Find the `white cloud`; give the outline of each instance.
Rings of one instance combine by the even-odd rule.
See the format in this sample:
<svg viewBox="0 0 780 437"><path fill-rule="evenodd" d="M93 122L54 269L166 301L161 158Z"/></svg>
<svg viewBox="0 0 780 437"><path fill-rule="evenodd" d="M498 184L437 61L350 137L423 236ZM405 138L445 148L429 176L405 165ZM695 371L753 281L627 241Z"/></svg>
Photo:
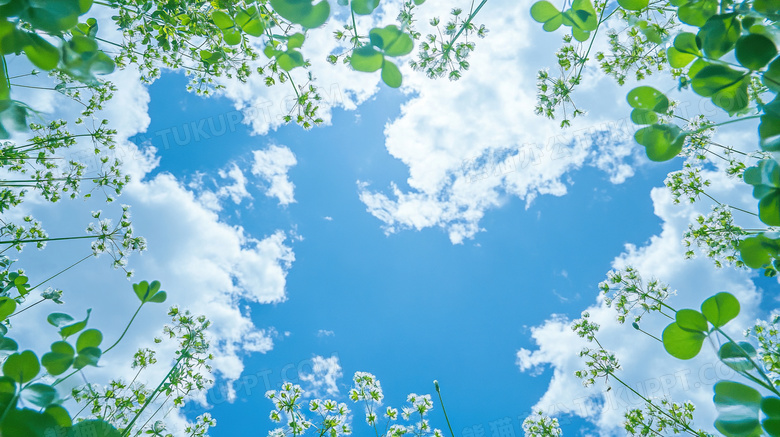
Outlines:
<svg viewBox="0 0 780 437"><path fill-rule="evenodd" d="M243 199L247 198L251 199L251 196L248 192L246 187L247 181L245 176L237 164L232 163L227 171L221 169L218 173L221 178L226 179L232 179L233 183L220 186L216 193L217 197L226 197L231 199L236 204L240 204Z"/></svg>
<svg viewBox="0 0 780 437"><path fill-rule="evenodd" d="M343 375L338 356L335 355L328 358L320 356L314 356L312 360L312 373L300 373L301 386L314 397L323 397L328 396L333 398L339 395L338 383Z"/></svg>
<svg viewBox="0 0 780 437"><path fill-rule="evenodd" d="M654 278L667 283L679 293L668 301L674 308L697 308L704 299L721 291L728 291L737 296L742 305L742 314L727 327L735 336L759 316L758 305L761 299L761 290L757 290L751 279L752 272L730 268L716 269L710 259L700 258L686 261L680 239L692 219L701 213L707 213L700 204L681 206L672 204L670 193L664 188L655 188L651 195L656 213L663 221L662 232L642 247L627 245L624 253L613 262L615 269L630 265L636 267L646 280ZM605 307L603 300L600 296L596 303L587 308L593 322L601 326L598 337L604 348L615 352L622 366L617 376L648 398L670 396L677 401L692 400L697 407L696 425L711 430L715 415L712 399L712 385L719 379L735 378L734 372L718 361L711 347L706 346L698 357L689 361L680 361L666 354L661 344L626 325L616 323L614 310ZM520 349L517 354L517 364L522 371L537 373L546 368L554 370L546 392L534 407L552 414L568 413L587 418L598 426L601 435L623 435L617 429L627 408L642 408L641 400L613 380L609 392L601 381L594 388L584 389L573 373L585 368L583 360L576 353L587 344L569 328L571 321L561 316L553 315L548 321L531 329L531 336L537 350ZM722 201L749 209L755 207L748 187L740 182L712 172L705 172L704 176L713 179L711 194ZM642 329L658 336L669 321L661 316L643 319Z"/></svg>
<svg viewBox="0 0 780 437"><path fill-rule="evenodd" d="M321 329L316 333L317 337L326 337L335 336L335 335L334 331L330 330Z"/></svg>
<svg viewBox="0 0 780 437"><path fill-rule="evenodd" d="M561 196L567 192L566 175L588 164L606 171L614 183L620 183L633 174L632 167L625 162L631 155L633 139L623 131L631 128L603 123L600 118L576 119L571 130L561 131L557 122L535 115L536 98L535 89L537 69L545 66L541 53L553 53L561 40L538 37L544 32L529 17L527 3L504 0L486 6L476 19L491 29L487 39L477 41L477 47L470 60L471 67L459 81L431 80L404 66L404 89L413 97L402 106L400 116L385 126L386 146L389 153L409 167L408 189L400 189L397 184L391 184L387 193L383 187L372 187L364 181L358 181L360 197L369 212L380 220L388 233L409 229L440 228L447 232L451 241L457 244L483 230L479 223L488 210L500 207L508 198L517 197L529 203L542 194ZM429 6L428 1L420 11L421 16L446 16L453 5L449 3ZM610 93L597 104L611 107L625 105L620 94ZM430 30L421 19L418 29L425 34Z"/></svg>
<svg viewBox="0 0 780 437"><path fill-rule="evenodd" d="M295 156L289 148L281 146L272 145L264 150L257 150L253 152L254 161L251 170L252 174L265 180L268 185L265 190L265 194L270 197L277 197L280 205L287 205L295 202L294 195L294 185L289 179L287 173L291 167L297 164Z"/></svg>
<svg viewBox="0 0 780 437"><path fill-rule="evenodd" d="M204 315L213 322L207 334L214 357L214 374L228 382L240 377L247 353L270 351L277 335L273 328L255 326L245 302L276 303L286 300L286 276L295 259L291 243L301 239L295 231L274 230L263 236L250 236L243 227L231 225L221 220L218 214L222 201L229 199L237 203L248 196L244 175L236 165L219 174L234 181L204 201L197 181L191 188L169 173L150 174L160 164L155 148L140 149L125 139L148 128L148 93L133 71L125 70L111 76L119 90L101 115L112 122L111 128L118 128L116 155L124 160L123 169L133 180L125 187L120 201L130 205L135 233L147 238L149 249L144 254L131 256L130 267L136 271L132 282L159 279L169 298L165 304L147 304L121 344L101 359L101 367L85 371L91 383L103 383L112 378L132 379L135 373L130 367L133 353L140 347L151 347L158 350L158 365L141 375L140 380L156 385L166 372L174 351L174 346L166 343L154 345L153 338L161 335L163 326L168 322L167 307L176 305ZM63 289L65 305L40 304L14 319L13 336L22 346L43 353L56 338L56 331L41 326L47 314L56 311L83 317L84 308L93 308L89 326L103 330L106 343L117 338L139 303L122 271L111 271L107 257L88 260L45 285ZM16 211L38 217L52 236L81 235L86 224L93 220L89 211L103 209L103 216L117 217L120 205L101 203L98 190L92 199L64 200L54 206L32 196ZM6 253L19 259L19 263L36 283L91 252L87 241L51 243L43 253L30 247L20 254ZM75 105L58 97L50 106L59 112L49 114L53 119L74 112ZM89 148L89 143L74 147L73 152ZM181 424L181 418L170 415L172 421Z"/></svg>

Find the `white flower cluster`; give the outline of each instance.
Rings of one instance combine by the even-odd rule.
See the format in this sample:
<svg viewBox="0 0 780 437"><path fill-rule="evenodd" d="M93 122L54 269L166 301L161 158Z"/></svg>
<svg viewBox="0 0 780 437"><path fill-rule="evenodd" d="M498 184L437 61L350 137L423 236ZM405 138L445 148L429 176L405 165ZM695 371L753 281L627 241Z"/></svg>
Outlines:
<svg viewBox="0 0 780 437"><path fill-rule="evenodd" d="M269 432L269 437L301 436L312 427L318 436L336 437L352 434L349 422L350 411L346 404L331 400L313 399L308 402L308 412L321 416L316 423L306 418L303 412L306 394L300 386L286 382L279 391L271 390L266 393L266 397L274 403L275 409L270 412L270 420L286 425ZM380 382L374 375L364 372L356 372L353 378L354 385L348 396L354 403L363 402L365 406L366 420L369 426L373 427L378 437L397 437L404 436L427 437L444 437L440 430L431 428L426 415L434 408L430 395L409 394L407 398L408 405L402 408L400 416L405 421L418 420L413 424L405 425L396 423L399 419L399 410L388 406L384 409L384 433L380 429L380 418L382 402L384 396Z"/></svg>

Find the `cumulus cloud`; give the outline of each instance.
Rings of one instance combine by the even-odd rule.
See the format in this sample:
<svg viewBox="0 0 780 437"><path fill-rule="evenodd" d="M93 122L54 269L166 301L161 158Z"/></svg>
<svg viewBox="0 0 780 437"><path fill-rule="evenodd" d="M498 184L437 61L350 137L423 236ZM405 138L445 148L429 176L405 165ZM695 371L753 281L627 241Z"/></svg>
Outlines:
<svg viewBox="0 0 780 437"><path fill-rule="evenodd" d="M289 148L281 146L272 145L266 149L253 151L253 158L254 160L251 169L252 174L265 180L267 184L265 194L270 197L276 197L279 201L279 205L287 205L295 202L294 195L294 185L289 179L287 174L290 168L296 165L297 161L294 154Z"/></svg>
<svg viewBox="0 0 780 437"><path fill-rule="evenodd" d="M247 180L242 170L234 163L232 163L227 171L223 169L218 172L219 176L224 179L232 179L232 183L220 186L216 193L217 197L229 198L236 204L240 204L243 199L247 198L251 199L251 196L246 188Z"/></svg>
<svg viewBox="0 0 780 437"><path fill-rule="evenodd" d="M343 375L338 356L335 355L327 358L318 355L313 357L312 362L312 369L311 373L300 373L301 386L314 397L323 397L328 396L333 398L339 395L338 383Z"/></svg>
<svg viewBox="0 0 780 437"><path fill-rule="evenodd" d="M276 331L271 327L255 326L247 303L276 303L286 300L286 277L295 259L292 243L301 239L293 230L275 229L264 235L251 235L243 227L225 223L217 213L224 201L239 203L247 197L246 179L238 166L234 165L217 174L233 182L218 188L210 202L204 202L197 184L189 186L169 173L155 172L160 162L155 149L131 143L126 139L148 128L148 91L132 70L124 70L109 77L118 85L118 91L101 114L118 130L116 156L123 161L122 170L133 179L124 189L121 202L130 205L135 233L148 239L148 251L130 257L130 267L136 272L132 282L159 280L169 297L165 304L147 304L139 314L129 334L119 346L101 358L101 367L87 370L89 382L104 383L113 378L133 379L136 372L130 368L133 354L138 348L151 347L158 350L158 365L141 375L139 380L155 384L166 374L176 346L168 343L155 344L154 338L162 335L162 328L169 320L166 309L173 305L205 316L213 323L207 333L213 355L213 375L229 383L242 375L244 357L249 353L265 353L273 348ZM37 305L14 320L14 337L24 348L44 352L57 335L55 330L47 331L40 326L48 313L56 311L83 317L84 308L94 308L88 325L102 330L107 343L117 338L139 303L122 271L112 271L108 258L88 259L45 285L64 290L64 305L54 307L50 304ZM121 208L115 203L105 204L96 193L92 199L66 200L54 205L31 196L16 212L36 216L52 236L82 235L85 225L93 220L90 211L103 209L102 217L117 219ZM43 253L31 248L13 255L30 276L32 282L37 282L91 253L88 241L51 243ZM51 104L53 119L75 113L75 105L60 96ZM74 147L70 152L76 153L91 146L85 142ZM170 416L171 421L182 424L181 417Z"/></svg>
<svg viewBox="0 0 780 437"><path fill-rule="evenodd" d="M486 212L501 206L506 198L517 197L530 204L538 195L565 195L567 175L588 164L605 171L614 183L620 183L632 175L632 141L629 133L630 123L621 125L606 123L597 117L576 121L571 129L562 132L557 122L535 115L537 69L544 66L527 60L544 58L537 55L545 51L552 53L560 41L535 37L542 31L529 17L527 3L500 0L486 5L477 18L477 22L486 24L490 31L486 41L479 40L470 60L471 68L456 83L445 80L433 81L404 67L404 88L412 97L402 105L401 114L385 126L385 143L388 153L409 167L408 190L393 182L389 188L372 186L366 181L357 181L360 197L370 213L380 220L388 233L409 229L442 228L453 243L461 243L483 230L480 223ZM419 14L447 16L451 4L429 5L427 1ZM617 94L615 100L603 98L599 105L620 106ZM422 21L419 28L424 34L430 31Z"/></svg>
<svg viewBox="0 0 780 437"><path fill-rule="evenodd" d="M643 246L626 245L626 251L612 262L616 270L632 265L648 280L654 278L669 284L678 293L667 302L675 308L698 308L704 299L721 291L729 291L741 301L742 313L726 327L736 337L760 315L758 307L763 293L753 284L751 271L729 268L717 269L710 260L703 257L686 261L680 240L689 223L699 214L708 213L703 202L692 205L673 205L671 195L666 188L655 188L651 193L656 215L664 221L662 231ZM623 367L616 375L647 398L670 397L676 401L692 400L697 407L696 426L711 430L716 413L712 404L712 386L717 380L737 377L733 371L717 360L714 350L706 345L699 357L689 361L680 361L668 355L657 341L625 325L617 324L615 310L607 308L601 295L587 310L592 321L600 325L598 339L605 348L615 353ZM600 381L592 388L584 388L573 373L585 368L583 359L577 356L578 350L589 345L570 329L571 320L555 314L544 323L531 329L531 337L537 350L521 349L517 352L517 364L521 370L533 374L552 368L552 378L546 392L534 407L550 414L569 414L586 418L597 425L602 435L623 435L618 429L627 408L643 408L643 400L613 380L609 382L610 390ZM749 209L754 207L749 188L741 182L708 170L703 176L713 180L712 195L724 202ZM658 336L670 320L659 316L654 318L644 317L641 329Z"/></svg>

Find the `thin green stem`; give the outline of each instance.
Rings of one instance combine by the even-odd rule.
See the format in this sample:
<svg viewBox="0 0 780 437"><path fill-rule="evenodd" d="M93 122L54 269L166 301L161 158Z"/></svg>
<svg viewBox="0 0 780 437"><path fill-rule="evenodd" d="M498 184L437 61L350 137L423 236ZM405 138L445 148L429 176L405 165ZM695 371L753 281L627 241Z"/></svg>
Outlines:
<svg viewBox="0 0 780 437"><path fill-rule="evenodd" d="M575 76L575 82L579 82L582 71L583 70L589 54L592 48L601 25L603 22L603 18L605 7L601 12L598 24L591 39L587 50L585 54L582 59L583 60L577 73Z"/></svg>
<svg viewBox="0 0 780 437"><path fill-rule="evenodd" d="M141 303L135 312L122 333L118 339L109 347L104 351L103 350L103 354L104 354L108 352L116 346L123 338L129 329L142 307L143 307L144 303Z"/></svg>
<svg viewBox="0 0 780 437"><path fill-rule="evenodd" d="M162 388L166 382L177 368L181 361L185 358L187 354L185 349L181 354L174 364L170 370L147 399L147 400L142 407L125 428L124 432L122 433L121 437L127 437L131 431L133 426L137 420L144 411L150 404L157 394Z"/></svg>
<svg viewBox="0 0 780 437"><path fill-rule="evenodd" d="M438 381L434 381L435 388L438 395L442 410L450 432L452 437L455 437L454 433L447 415L443 402Z"/></svg>
<svg viewBox="0 0 780 437"><path fill-rule="evenodd" d="M675 423L682 425L684 427L685 431L694 436L700 435L688 425L679 421L679 419L669 414L661 408L655 405L652 401L648 399L640 393L620 379L612 371L606 372L622 385L639 397L648 404L656 408L656 409Z"/></svg>
<svg viewBox="0 0 780 437"><path fill-rule="evenodd" d="M32 243L54 241L74 240L85 239L89 239L105 237L109 235L102 235L98 236L86 236L68 237L48 238L34 239L30 239L8 240L0 241L0 244L12 244Z"/></svg>
<svg viewBox="0 0 780 437"><path fill-rule="evenodd" d="M67 267L61 270L55 274L47 278L30 289L29 291L35 290L37 288L49 281L64 273L87 259L93 256L93 254L89 254L83 258Z"/></svg>
<svg viewBox="0 0 780 437"><path fill-rule="evenodd" d="M447 46L444 50L441 57L445 60L447 55L451 50L454 46L456 41L464 31L470 24L474 17L478 14L481 9L487 2L487 0L482 0L480 4L477 7L469 16L455 35L449 42Z"/></svg>
<svg viewBox="0 0 780 437"><path fill-rule="evenodd" d="M759 215L755 213L750 211L745 210L741 208L726 204L725 206L729 207L730 208L750 215L757 216ZM725 205L710 195L705 192L702 191L702 194L709 198L720 206Z"/></svg>
<svg viewBox="0 0 780 437"><path fill-rule="evenodd" d="M637 330L654 339L660 343L663 343L663 341L657 337L645 331L640 328L637 328Z"/></svg>
<svg viewBox="0 0 780 437"><path fill-rule="evenodd" d="M351 16L353 24L353 33L355 38L355 42L352 44L356 44L359 43L359 37L357 31L356 21L354 12L350 6L350 8Z"/></svg>
<svg viewBox="0 0 780 437"><path fill-rule="evenodd" d="M762 115L754 115L752 116L742 117L735 119L725 121L720 123L708 124L697 129L689 133L690 135L697 134L711 128L723 126L734 123L752 119L760 118Z"/></svg>

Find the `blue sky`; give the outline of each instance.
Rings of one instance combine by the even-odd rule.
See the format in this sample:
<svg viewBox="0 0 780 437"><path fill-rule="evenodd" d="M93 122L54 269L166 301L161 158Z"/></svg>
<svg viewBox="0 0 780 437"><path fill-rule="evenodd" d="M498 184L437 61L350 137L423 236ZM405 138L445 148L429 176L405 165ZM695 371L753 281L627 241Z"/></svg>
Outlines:
<svg viewBox="0 0 780 437"><path fill-rule="evenodd" d="M252 305L252 319L258 327L273 327L282 335L269 353L247 357L235 403L219 403L225 396L214 389L210 397L217 404L211 413L221 422L212 435L232 435L249 427L265 433L275 427L266 414L272 404L262 397L266 389L278 389L284 377L301 384L299 373L311 372L312 356L338 356L344 376L338 383L344 395L356 370L374 372L383 383L388 404L400 406L409 392L430 393L435 378L442 384L456 435L465 435L480 424L490 436L490 423L509 416L520 436L519 417L527 415L548 384L549 371L536 376L520 373L515 363L515 350L530 346L528 327L540 324L555 312L575 319L596 293L596 287L625 243L641 244L660 230L659 218L653 215L649 192L673 165L647 166L622 185L611 184L603 172L590 168L572 173L567 196L538 198L527 209L523 202L508 198L502 208L490 212L481 223L486 230L464 244L454 246L440 228L386 235L358 197L356 180L369 180L379 187L405 178L405 167L385 152L383 125L397 116L405 96L386 88L356 111L334 111L332 125L305 132L292 125L260 137L250 136L242 126L227 135L164 149L161 131L207 117L217 118L234 110L225 99L204 100L182 92L183 78L169 75L151 87L150 125L145 137L161 149L159 172L169 172L184 181L201 171L216 179L215 171L233 162L249 162L253 150L277 143L291 148L298 162L288 173L295 186L296 203L281 207L253 186L251 206L245 201L220 212L228 223L239 225L258 237L283 226L294 228L304 239L293 244L296 260L287 277L287 302L270 305ZM369 431L356 423L356 436ZM579 420L568 428L584 426ZM437 414L437 427L445 426Z"/></svg>
<svg viewBox="0 0 780 437"><path fill-rule="evenodd" d="M216 383L201 404L192 400L186 419L208 410L219 422L212 436L264 435L275 426L267 418L273 404L262 396L286 379L343 401L355 371L373 372L382 382L387 404L401 408L408 393L433 393L433 379L440 381L456 436L512 437L493 428L509 417L515 435L521 435L520 420L534 408L559 415L566 435L617 434L625 407L638 407L622 390L584 389L572 374L583 366L576 354L583 345L567 326L586 309L602 327L602 342L615 350L624 365L624 379L644 393L693 400L701 407L696 423L708 427L714 416L711 401L712 374L729 377L707 357L683 363L664 355L659 345L614 321L614 313L598 299L597 285L610 269L635 265L646 278L657 277L679 291L672 304L691 308L716 291L729 290L740 298L744 312L732 327L736 331L777 308L777 280L758 279L752 272L715 268L707 259L684 260L680 239L692 218L709 211L711 204L673 205L662 180L683 162L650 163L633 140L625 88L590 75L577 96L590 113L562 132L553 121L534 115L536 70L553 64L560 36L546 34L527 16L531 1L492 0L478 16L491 31L472 56L472 68L460 81L432 81L404 66L404 87L391 91L374 75L355 72L323 60L337 45L330 37L338 22L313 31L303 49L326 97L322 109L326 124L308 131L281 124L278 118L292 91L285 85L266 88L257 77L244 84L222 78L223 94L206 99L185 92L186 78L171 71L147 87L131 69L110 76L120 89L103 113L119 131L118 154L132 179L120 201L131 205L135 230L147 238L150 250L129 260L136 280L160 279L171 303L210 317ZM101 257L58 277L51 285L66 290L64 312L94 308L90 324L116 336L136 305L128 282ZM133 374L127 360L137 348L150 346L166 320L164 307L146 308L129 337L89 375L94 383ZM52 236L81 233L93 209L116 215L117 206L81 199L53 206L29 201L21 212L35 214ZM27 249L18 257L25 268L42 276L67 266L76 254L89 254L88 243L51 244L43 254ZM747 209L756 208L749 189L710 167L703 173L714 181L712 195ZM36 322L54 309L38 306L17 324L39 351L52 341L35 333ZM731 128L718 133L720 141L748 150L755 144L755 129ZM358 19L360 29L394 22L398 2L386 1L377 15ZM452 5L429 1L419 9L421 16L445 16ZM672 92L670 97L717 117L704 100ZM53 116L68 109L67 102L55 96L37 103ZM353 409L355 436L369 435L359 406ZM479 178L474 175L497 164L508 171ZM152 369L142 380L154 385L166 370ZM210 138L192 139L192 126L201 126ZM446 427L436 403L431 425ZM649 321L646 329L660 333L664 320ZM183 418L171 412L171 427L182 426ZM173 348L162 344L161 364ZM662 90L675 86L655 78Z"/></svg>

